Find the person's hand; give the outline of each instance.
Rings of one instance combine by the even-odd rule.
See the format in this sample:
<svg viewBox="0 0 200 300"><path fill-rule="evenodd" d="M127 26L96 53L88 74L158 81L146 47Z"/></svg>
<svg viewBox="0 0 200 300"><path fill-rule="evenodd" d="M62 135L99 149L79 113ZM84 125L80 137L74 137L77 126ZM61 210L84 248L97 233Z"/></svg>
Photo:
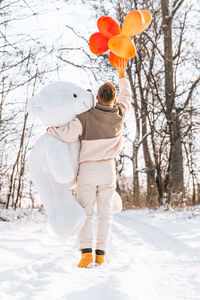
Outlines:
<svg viewBox="0 0 200 300"><path fill-rule="evenodd" d="M46 128L46 129L47 133L48 131L50 127Z"/></svg>
<svg viewBox="0 0 200 300"><path fill-rule="evenodd" d="M127 66L127 62L128 60L124 58L122 58L119 60L118 67L117 65L116 69L119 75L119 78L123 78L127 77L125 75L126 68Z"/></svg>

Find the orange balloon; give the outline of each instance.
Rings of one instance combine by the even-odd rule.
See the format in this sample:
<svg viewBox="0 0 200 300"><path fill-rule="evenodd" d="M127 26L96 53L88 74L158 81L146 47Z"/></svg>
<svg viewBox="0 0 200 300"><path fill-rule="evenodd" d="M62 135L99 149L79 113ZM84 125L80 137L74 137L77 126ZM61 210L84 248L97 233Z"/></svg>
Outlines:
<svg viewBox="0 0 200 300"><path fill-rule="evenodd" d="M152 17L150 12L149 12L145 10L141 10L141 12L145 21L145 29L148 27L151 22Z"/></svg>
<svg viewBox="0 0 200 300"><path fill-rule="evenodd" d="M122 61L125 60L126 63L128 60L128 59L123 58L116 55L112 52L110 50L109 58L111 65L115 67L115 68L120 66Z"/></svg>
<svg viewBox="0 0 200 300"><path fill-rule="evenodd" d="M98 32L93 34L92 34L89 40L89 47L92 53L97 54L101 54L105 52L109 49L108 46L108 41L109 39L102 35L102 34Z"/></svg>
<svg viewBox="0 0 200 300"><path fill-rule="evenodd" d="M120 28L117 22L112 18L108 16L103 16L98 19L97 24L99 31L102 35L108 38L110 38L114 35L116 35L120 33Z"/></svg>
<svg viewBox="0 0 200 300"><path fill-rule="evenodd" d="M120 57L129 59L130 58L134 57L136 53L136 49L135 46L131 40L131 39L124 35L120 34L118 35L116 35L109 39L108 44L109 49L116 55Z"/></svg>
<svg viewBox="0 0 200 300"><path fill-rule="evenodd" d="M142 13L139 11L135 10L130 12L126 15L121 33L128 37L139 34L140 33L145 29L145 20Z"/></svg>

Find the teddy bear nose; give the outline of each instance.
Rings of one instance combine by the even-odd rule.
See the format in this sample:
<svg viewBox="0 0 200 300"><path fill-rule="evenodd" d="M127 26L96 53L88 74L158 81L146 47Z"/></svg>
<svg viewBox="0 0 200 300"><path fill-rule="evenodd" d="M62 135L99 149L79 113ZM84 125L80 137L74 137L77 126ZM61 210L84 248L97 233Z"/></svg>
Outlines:
<svg viewBox="0 0 200 300"><path fill-rule="evenodd" d="M73 94L73 97L76 98L77 96L77 94Z"/></svg>
<svg viewBox="0 0 200 300"><path fill-rule="evenodd" d="M91 89L87 89L87 91L92 92Z"/></svg>

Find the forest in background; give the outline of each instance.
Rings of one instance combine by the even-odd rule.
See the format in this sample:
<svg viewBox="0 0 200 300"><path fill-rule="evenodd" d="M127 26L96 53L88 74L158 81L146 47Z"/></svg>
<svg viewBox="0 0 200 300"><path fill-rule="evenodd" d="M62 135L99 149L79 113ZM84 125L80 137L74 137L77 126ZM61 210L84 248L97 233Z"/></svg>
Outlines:
<svg viewBox="0 0 200 300"><path fill-rule="evenodd" d="M190 3L186 0L106 1L55 1L46 1L46 7L42 6L42 1L38 0L30 2L9 0L0 2L1 23L0 28L1 75L0 104L0 185L1 205L5 208L11 207L16 208L25 205L33 207L38 205L36 192L29 177L28 168L28 156L33 145L39 134L41 127L29 120L26 108L27 100L44 86L53 81L57 81L66 69L84 74L94 89L104 81L111 81L117 86L118 80L115 72L108 59L108 53L97 56L91 54L88 45L90 35L96 31L87 24L96 24L97 19L103 15L109 15L116 19L121 27L125 16L130 10L148 9L152 15L152 23L146 31L133 38L137 49L137 55L128 62L127 77L130 83L132 92L132 108L125 125L124 134L124 147L122 153L117 157L116 166L118 176L117 189L123 200L124 208L142 207L155 208L163 205L167 207L176 206L181 207L200 204L200 170L199 155L200 151L199 134L200 125L199 86L200 82L199 69L200 57L198 45L199 26L198 21L198 1ZM67 18L63 26L63 39L59 36L47 42L44 37L48 35L48 30L34 32L40 16L72 7L76 21L80 12L87 8L88 14L88 23L71 24ZM33 28L29 34L23 31L16 32L14 28L21 22L25 23L31 18ZM131 170L131 175L126 174L127 165Z"/></svg>

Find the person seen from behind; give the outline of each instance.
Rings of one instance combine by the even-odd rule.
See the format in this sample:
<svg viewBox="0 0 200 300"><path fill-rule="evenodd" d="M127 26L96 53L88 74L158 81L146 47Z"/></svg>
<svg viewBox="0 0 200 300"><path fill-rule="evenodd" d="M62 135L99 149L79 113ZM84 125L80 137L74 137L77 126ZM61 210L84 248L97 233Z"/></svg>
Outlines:
<svg viewBox="0 0 200 300"><path fill-rule="evenodd" d="M122 144L122 132L125 116L130 109L131 97L131 93L130 86L125 74L126 71L127 61L122 58L120 66L116 68L119 76L119 95L116 101L116 90L113 84L106 82L100 86L96 97L98 102L95 107L88 111L76 116L76 118L66 125L59 127L49 127L47 130L48 134L56 137L66 143L74 142L79 138L81 143L79 161L79 170L77 178L77 199L79 203L85 211L87 216L85 224L79 233L79 239L82 255L78 267L83 268L90 268L93 264L93 240L92 221L94 213L94 204L97 199L97 214L98 218L96 243L95 250L95 264L98 265L104 263L107 246L111 231L113 194L116 188L116 181L115 158L120 153Z"/></svg>

